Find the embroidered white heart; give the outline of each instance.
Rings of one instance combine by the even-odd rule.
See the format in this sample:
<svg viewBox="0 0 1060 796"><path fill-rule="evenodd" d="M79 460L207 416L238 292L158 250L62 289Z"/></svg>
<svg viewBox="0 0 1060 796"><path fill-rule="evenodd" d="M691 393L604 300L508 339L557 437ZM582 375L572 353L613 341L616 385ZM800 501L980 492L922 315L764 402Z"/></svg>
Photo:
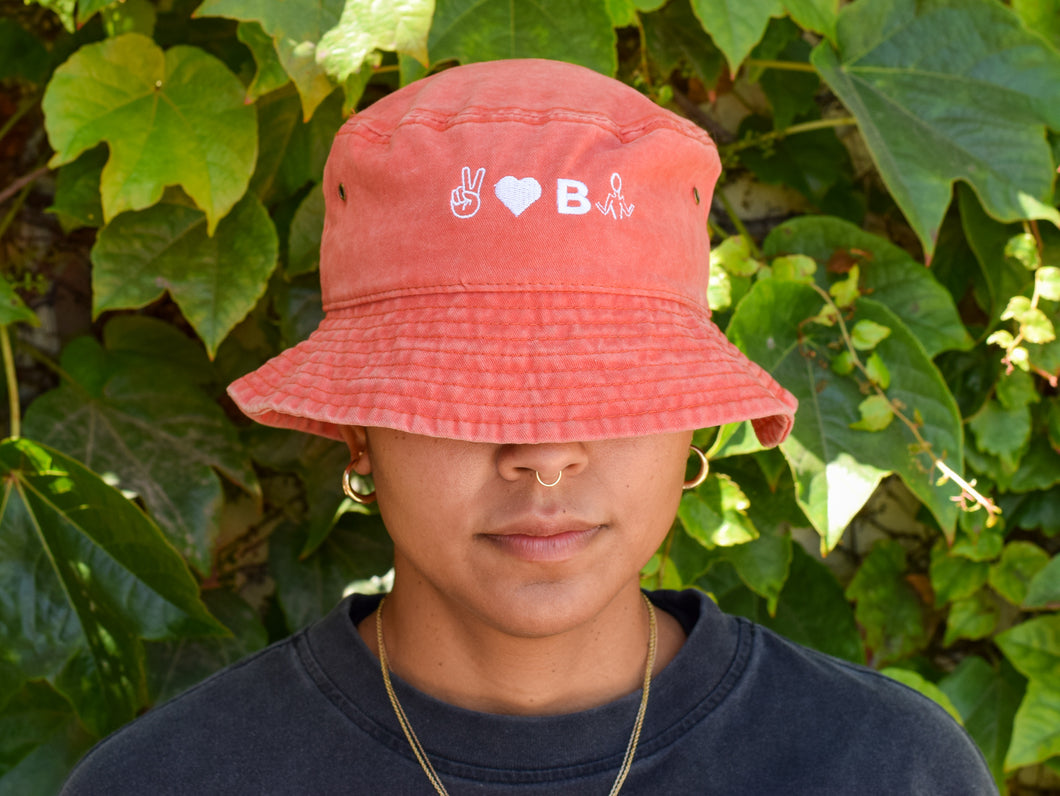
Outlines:
<svg viewBox="0 0 1060 796"><path fill-rule="evenodd" d="M504 177L495 184L494 188L495 196L517 217L541 197L542 190L537 180L531 177L519 179L509 175Z"/></svg>

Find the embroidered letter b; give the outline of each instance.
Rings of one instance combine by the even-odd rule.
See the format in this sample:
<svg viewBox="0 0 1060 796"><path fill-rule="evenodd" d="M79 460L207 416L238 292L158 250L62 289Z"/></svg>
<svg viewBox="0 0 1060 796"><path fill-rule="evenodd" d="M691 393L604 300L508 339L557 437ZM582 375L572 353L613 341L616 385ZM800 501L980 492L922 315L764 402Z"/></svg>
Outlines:
<svg viewBox="0 0 1060 796"><path fill-rule="evenodd" d="M588 191L586 184L576 180L559 178L557 182L557 213L579 215L588 213L591 208L587 195Z"/></svg>

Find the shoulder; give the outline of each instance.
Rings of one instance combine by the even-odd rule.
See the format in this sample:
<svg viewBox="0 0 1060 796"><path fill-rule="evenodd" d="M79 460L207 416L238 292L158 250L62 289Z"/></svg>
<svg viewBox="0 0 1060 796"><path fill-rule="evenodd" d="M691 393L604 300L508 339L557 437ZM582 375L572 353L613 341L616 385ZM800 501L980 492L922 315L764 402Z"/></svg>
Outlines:
<svg viewBox="0 0 1060 796"><path fill-rule="evenodd" d="M308 766L328 755L343 756L342 745L350 743L350 723L334 706L327 677L321 672L309 635L323 644L352 635L346 600L317 624L227 667L103 739L85 755L68 778L62 796L189 793L194 792L233 793L298 792L299 784L276 782L276 772L295 770L282 761L302 761Z"/></svg>
<svg viewBox="0 0 1060 796"><path fill-rule="evenodd" d="M756 776L768 777L770 769L781 773L787 782L826 792L855 783L869 787L861 793L996 794L996 788L982 754L963 728L938 704L910 688L874 670L806 648L748 620L723 614L707 597L702 596L701 614L689 639L695 665L684 671L685 678L712 677L717 682L701 703L702 730L727 736L716 751L730 760L747 759L747 765L757 767ZM717 665L694 654L703 647L697 639L704 621L712 634L733 638L724 675L717 677ZM682 596L687 608L691 598Z"/></svg>

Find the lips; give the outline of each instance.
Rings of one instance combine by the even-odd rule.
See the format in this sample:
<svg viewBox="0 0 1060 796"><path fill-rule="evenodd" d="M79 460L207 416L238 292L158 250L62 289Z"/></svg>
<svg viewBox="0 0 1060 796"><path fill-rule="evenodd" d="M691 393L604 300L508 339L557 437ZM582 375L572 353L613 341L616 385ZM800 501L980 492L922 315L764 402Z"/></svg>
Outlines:
<svg viewBox="0 0 1060 796"><path fill-rule="evenodd" d="M482 535L486 540L501 551L523 560L533 562L558 562L572 558L582 552L603 529L603 525L594 525L584 522L555 522L535 520L508 525L496 531Z"/></svg>

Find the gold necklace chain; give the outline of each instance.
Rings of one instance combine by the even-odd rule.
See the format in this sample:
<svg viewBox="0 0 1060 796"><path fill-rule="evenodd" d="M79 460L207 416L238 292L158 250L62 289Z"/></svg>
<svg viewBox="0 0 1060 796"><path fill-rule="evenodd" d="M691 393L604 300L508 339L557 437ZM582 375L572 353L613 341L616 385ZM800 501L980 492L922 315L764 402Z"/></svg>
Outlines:
<svg viewBox="0 0 1060 796"><path fill-rule="evenodd" d="M376 635L382 675L387 693L399 723L421 767L435 789L440 796L450 796L434 768L413 729L397 697L391 681L388 660L383 639L382 614L385 595L378 605L376 617ZM654 667L657 645L657 625L655 609L647 596L641 593L648 612L649 622L649 639L647 661L642 689L642 696L632 732L619 773L608 796L616 796L626 780L636 753L648 702L651 678Z"/></svg>

